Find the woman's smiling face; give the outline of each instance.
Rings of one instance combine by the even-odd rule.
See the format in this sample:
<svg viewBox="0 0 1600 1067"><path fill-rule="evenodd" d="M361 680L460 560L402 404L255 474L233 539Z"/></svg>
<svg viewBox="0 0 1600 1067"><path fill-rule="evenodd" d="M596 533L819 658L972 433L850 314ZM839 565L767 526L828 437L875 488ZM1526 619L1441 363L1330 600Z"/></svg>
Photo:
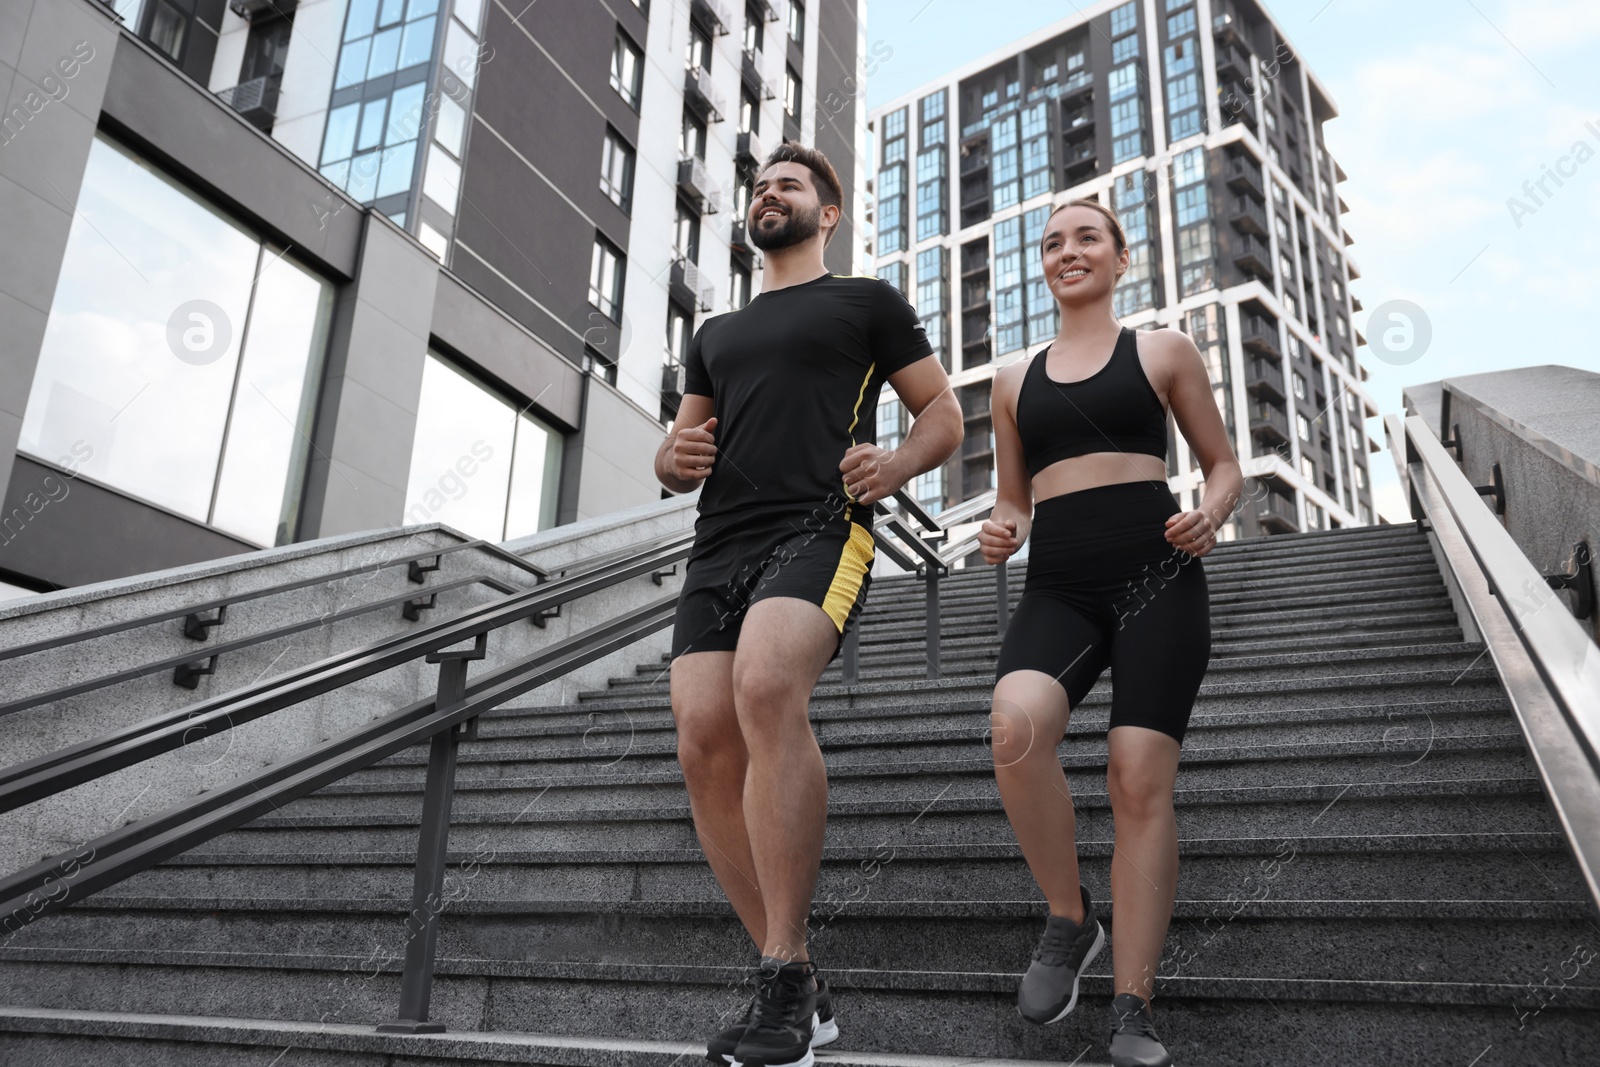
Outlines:
<svg viewBox="0 0 1600 1067"><path fill-rule="evenodd" d="M1059 302L1078 304L1104 297L1127 268L1128 255L1125 249L1119 251L1109 223L1103 214L1091 207L1074 205L1058 210L1048 221L1041 245L1043 272L1051 291Z"/></svg>

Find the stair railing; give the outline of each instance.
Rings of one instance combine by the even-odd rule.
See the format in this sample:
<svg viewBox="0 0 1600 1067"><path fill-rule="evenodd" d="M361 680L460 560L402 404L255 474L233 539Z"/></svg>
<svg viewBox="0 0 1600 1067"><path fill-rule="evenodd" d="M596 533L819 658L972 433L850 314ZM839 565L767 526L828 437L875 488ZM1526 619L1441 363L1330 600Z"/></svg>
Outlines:
<svg viewBox="0 0 1600 1067"><path fill-rule="evenodd" d="M1482 498L1484 487L1473 487L1422 416L1387 415L1384 421L1391 449L1418 528L1430 527L1507 691L1533 761L1595 905L1600 908L1600 708L1600 651L1552 589L1553 583L1533 565Z"/></svg>
<svg viewBox="0 0 1600 1067"><path fill-rule="evenodd" d="M0 783L0 811L9 810L103 776L415 659L441 664L437 693L353 729L310 749L0 879L0 928L8 933L238 827L400 751L428 741L430 752L397 1019L378 1026L383 1030L432 1033L444 1028L428 1019L457 745L475 737L479 715L671 624L678 594L671 594L467 681L466 664L485 655L490 633L640 575L655 576L687 556L694 534L683 531L652 538L596 567L574 567L568 576L467 609L404 634L388 637L96 739L5 768Z"/></svg>

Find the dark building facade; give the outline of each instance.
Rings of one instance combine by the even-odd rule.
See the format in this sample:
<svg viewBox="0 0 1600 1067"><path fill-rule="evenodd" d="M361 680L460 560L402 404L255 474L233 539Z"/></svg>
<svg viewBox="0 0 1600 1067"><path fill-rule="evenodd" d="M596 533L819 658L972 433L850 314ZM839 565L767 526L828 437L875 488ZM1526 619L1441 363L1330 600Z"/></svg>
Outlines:
<svg viewBox="0 0 1600 1067"><path fill-rule="evenodd" d="M495 542L660 498L650 463L676 402L682 346L702 315L739 307L759 286L760 262L737 221L755 163L784 135L821 144L838 165L855 219L864 136L856 3L578 0L515 7L484 0L28 0L0 16L0 77L9 88L0 136L0 181L8 239L0 247L0 290L9 358L0 374L1 480L0 592L56 588L341 532L436 520ZM864 246L854 222L829 251L835 270L857 271Z"/></svg>

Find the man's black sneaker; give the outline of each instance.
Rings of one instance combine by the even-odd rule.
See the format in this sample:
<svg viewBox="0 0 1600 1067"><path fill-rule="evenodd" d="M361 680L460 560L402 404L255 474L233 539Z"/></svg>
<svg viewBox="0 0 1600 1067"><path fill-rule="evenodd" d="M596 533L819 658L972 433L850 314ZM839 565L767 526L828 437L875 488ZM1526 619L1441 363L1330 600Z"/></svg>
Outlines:
<svg viewBox="0 0 1600 1067"><path fill-rule="evenodd" d="M1157 1037L1147 1002L1140 996L1130 993L1121 993L1114 997L1111 1006L1107 1043L1113 1067L1171 1067L1173 1060Z"/></svg>
<svg viewBox="0 0 1600 1067"><path fill-rule="evenodd" d="M707 1044L707 1059L714 1063L725 1064L736 1064L733 1054L738 1044L743 1038L754 1016L756 998L752 997L739 1017L731 1026L721 1031L710 1039Z"/></svg>
<svg viewBox="0 0 1600 1067"><path fill-rule="evenodd" d="M1044 934L1018 989L1018 1011L1026 1020L1039 1024L1054 1023L1065 1017L1075 1006L1081 972L1104 947L1105 935L1096 915L1087 889L1080 884L1085 916L1082 925L1054 915L1049 916Z"/></svg>
<svg viewBox="0 0 1600 1067"><path fill-rule="evenodd" d="M734 1057L735 1050L747 1031L752 1020L755 1006L755 997L751 998L740 1018L708 1041L707 1059L715 1063L724 1063L736 1067L743 1067ZM816 1011L817 1019L811 1041L812 1049L834 1042L838 1039L839 1029L834 1016L831 994L824 979L817 975L818 998ZM753 975L749 982L754 985L755 979Z"/></svg>
<svg viewBox="0 0 1600 1067"><path fill-rule="evenodd" d="M813 1067L812 1040L818 1028L818 986L813 965L808 961L783 963L768 956L762 960L759 986L750 1025L733 1052L733 1060L742 1067Z"/></svg>

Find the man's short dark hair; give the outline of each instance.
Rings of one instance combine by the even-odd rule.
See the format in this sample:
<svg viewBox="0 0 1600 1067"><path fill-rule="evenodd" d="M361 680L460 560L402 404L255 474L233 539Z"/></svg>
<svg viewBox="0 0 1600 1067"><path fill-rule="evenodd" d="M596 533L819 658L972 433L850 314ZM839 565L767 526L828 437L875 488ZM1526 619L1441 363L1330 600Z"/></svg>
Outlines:
<svg viewBox="0 0 1600 1067"><path fill-rule="evenodd" d="M840 209L842 216L843 202L842 185L833 166L821 151L786 139L771 152L761 167L761 172L778 163L791 162L798 163L808 168L813 173L813 182L821 205L831 205ZM830 241L842 226L843 217L828 233L825 243Z"/></svg>

